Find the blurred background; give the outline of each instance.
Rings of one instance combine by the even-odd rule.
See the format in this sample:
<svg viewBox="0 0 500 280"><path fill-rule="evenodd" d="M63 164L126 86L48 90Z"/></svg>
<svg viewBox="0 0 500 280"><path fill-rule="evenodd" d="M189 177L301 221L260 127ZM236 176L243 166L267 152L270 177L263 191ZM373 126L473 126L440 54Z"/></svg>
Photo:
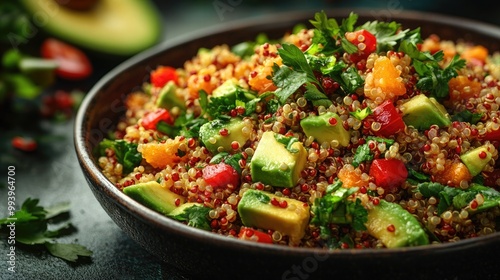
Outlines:
<svg viewBox="0 0 500 280"><path fill-rule="evenodd" d="M154 45L216 25L229 25L238 20L256 18L278 12L304 10L316 11L335 8L358 9L373 9L374 18L388 19L402 11L416 10L462 17L494 25L500 25L500 3L480 0L473 1L415 0L324 0L320 1L290 0L286 1L236 0L178 1L90 0L1 0L0 5L0 54L2 61L0 76L0 219L7 216L8 168L15 168L15 196L17 209L26 198L37 198L44 207L66 201L70 203L68 218L75 229L57 240L61 242L81 244L94 252L92 257L80 259L77 263L64 261L49 254L43 247L17 245L16 250L16 274L8 273L4 253L0 258L0 279L185 279L173 269L163 264L132 241L113 223L94 198L81 172L74 152L72 135L74 116L83 97L100 78L123 61ZM106 16L86 21L77 16L66 16L70 14L89 13L104 2ZM147 32L141 31L139 35L134 35L137 26L150 27ZM107 33L104 25L115 25L115 31ZM1 252L7 251L8 243L0 242ZM90 24L90 29L83 28L83 24Z"/></svg>

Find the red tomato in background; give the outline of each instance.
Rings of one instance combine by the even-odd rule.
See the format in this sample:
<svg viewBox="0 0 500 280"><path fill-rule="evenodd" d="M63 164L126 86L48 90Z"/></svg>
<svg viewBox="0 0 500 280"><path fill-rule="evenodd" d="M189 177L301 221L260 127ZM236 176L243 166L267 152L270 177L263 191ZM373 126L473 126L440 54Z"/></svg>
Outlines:
<svg viewBox="0 0 500 280"><path fill-rule="evenodd" d="M41 44L41 55L43 58L56 60L58 64L58 68L56 69L56 73L59 77L70 80L79 80L84 79L90 76L93 70L92 64L85 53L79 49L69 44L53 38L48 38Z"/></svg>
<svg viewBox="0 0 500 280"><path fill-rule="evenodd" d="M162 87L166 85L169 81L172 81L177 84L178 82L178 76L175 68L168 66L160 66L153 70L150 74L150 80L152 84L156 87Z"/></svg>

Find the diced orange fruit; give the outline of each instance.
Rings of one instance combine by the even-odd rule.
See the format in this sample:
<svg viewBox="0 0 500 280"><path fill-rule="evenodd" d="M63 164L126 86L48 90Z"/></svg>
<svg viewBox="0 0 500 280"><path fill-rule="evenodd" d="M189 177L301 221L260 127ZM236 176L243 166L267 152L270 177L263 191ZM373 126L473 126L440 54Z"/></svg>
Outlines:
<svg viewBox="0 0 500 280"><path fill-rule="evenodd" d="M406 88L402 78L400 77L401 71L396 68L388 57L382 56L375 60L374 67L372 72L373 82L373 88L381 90L371 90L365 91L365 95L369 98L373 100L379 97L383 100L392 99L396 96L402 95L406 93Z"/></svg>
<svg viewBox="0 0 500 280"><path fill-rule="evenodd" d="M368 187L369 183L369 182L363 180L361 175L362 173L358 171L351 165L344 165L338 172L337 176L340 181L342 182L342 186L346 188L357 187Z"/></svg>
<svg viewBox="0 0 500 280"><path fill-rule="evenodd" d="M465 49L463 53L461 54L462 58L463 58L469 62L473 62L474 60L479 61L483 63L486 61L488 54L488 49L481 45L477 45L472 47Z"/></svg>
<svg viewBox="0 0 500 280"><path fill-rule="evenodd" d="M271 79L267 78L272 76L272 68L268 66L260 65L255 68L254 72L251 73L249 77L249 84L252 89L257 91L260 93L258 94L263 93L267 91L272 91L276 90L276 87Z"/></svg>
<svg viewBox="0 0 500 280"><path fill-rule="evenodd" d="M453 187L459 187L461 181L471 181L472 177L466 165L459 161L450 161L450 160L445 163L444 171L438 173L434 175L434 180L439 183L445 185Z"/></svg>
<svg viewBox="0 0 500 280"><path fill-rule="evenodd" d="M481 83L479 82L468 79L466 76L460 75L451 79L448 84L449 86L450 100L455 101L466 100L474 96L478 96L481 90Z"/></svg>
<svg viewBox="0 0 500 280"><path fill-rule="evenodd" d="M185 155L186 151L182 151L181 144L185 144L186 140L180 137L173 139L169 139L162 143L157 143L153 142L144 144L139 144L138 151L142 153L142 156L146 161L148 163L155 168L164 168L169 165L172 165L178 163L187 158Z"/></svg>

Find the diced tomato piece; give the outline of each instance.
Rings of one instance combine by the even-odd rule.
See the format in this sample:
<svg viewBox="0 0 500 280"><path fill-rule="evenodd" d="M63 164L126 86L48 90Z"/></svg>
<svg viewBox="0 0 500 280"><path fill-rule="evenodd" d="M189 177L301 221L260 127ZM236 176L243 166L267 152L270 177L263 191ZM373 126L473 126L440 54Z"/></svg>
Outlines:
<svg viewBox="0 0 500 280"><path fill-rule="evenodd" d="M171 124L172 123L172 119L170 115L169 111L163 108L161 108L156 111L147 113L143 118L142 121L142 126L146 129L156 129L158 122L163 121L164 121Z"/></svg>
<svg viewBox="0 0 500 280"><path fill-rule="evenodd" d="M372 53L376 51L377 47L377 40L375 36L367 30L362 29L352 32L346 32L345 37L347 40L353 44L358 48L358 52L350 55L350 59L354 62L357 62L368 57Z"/></svg>
<svg viewBox="0 0 500 280"><path fill-rule="evenodd" d="M369 172L370 176L374 177L376 185L385 189L389 190L393 190L399 187L404 183L408 176L408 172L405 165L401 160L397 159L375 159L372 163Z"/></svg>
<svg viewBox="0 0 500 280"><path fill-rule="evenodd" d="M75 80L79 80L87 78L92 74L93 70L92 64L86 54L78 48L59 40L52 38L48 38L41 44L41 55L43 58L56 60L58 66L56 70L56 74L64 79Z"/></svg>
<svg viewBox="0 0 500 280"><path fill-rule="evenodd" d="M496 130L492 130L485 133L481 138L483 140L496 141L500 141L500 128Z"/></svg>
<svg viewBox="0 0 500 280"><path fill-rule="evenodd" d="M156 87L162 87L170 81L172 81L177 84L178 82L178 76L175 68L167 66L160 66L150 73L150 80L152 84Z"/></svg>
<svg viewBox="0 0 500 280"><path fill-rule="evenodd" d="M264 243L268 243L272 244L273 242L272 237L268 234L267 233L252 229L252 228L242 226L239 233L237 238L244 240L254 240L257 242ZM254 236L258 237L256 238L258 239L251 238Z"/></svg>
<svg viewBox="0 0 500 280"><path fill-rule="evenodd" d="M402 130L406 127L401 115L399 114L391 100L386 100L381 104L373 110L373 120L381 124L380 130L374 131L375 135L383 137L389 137Z"/></svg>
<svg viewBox="0 0 500 280"><path fill-rule="evenodd" d="M208 184L215 188L224 188L228 186L226 185L231 185L235 187L239 185L240 180L238 172L230 165L223 162L206 166L202 171L202 176L206 182Z"/></svg>
<svg viewBox="0 0 500 280"><path fill-rule="evenodd" d="M19 150L27 152L32 152L36 150L38 145L37 146L37 142L34 139L25 137L17 136L13 138L12 137L11 143L13 147Z"/></svg>

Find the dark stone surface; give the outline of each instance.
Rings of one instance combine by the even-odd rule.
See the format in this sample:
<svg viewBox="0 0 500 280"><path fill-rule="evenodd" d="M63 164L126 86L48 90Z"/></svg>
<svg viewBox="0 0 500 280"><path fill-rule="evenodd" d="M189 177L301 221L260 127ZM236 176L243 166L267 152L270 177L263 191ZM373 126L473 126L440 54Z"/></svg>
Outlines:
<svg viewBox="0 0 500 280"><path fill-rule="evenodd" d="M16 166L16 201L18 206L28 197L39 198L41 205L46 206L63 201L69 201L71 205L70 220L77 229L77 233L58 239L62 242L82 244L93 251L93 256L77 264L69 263L54 257L38 247L16 245L16 274L7 272L6 254L8 247L7 242L0 242L0 279L185 279L185 277L146 251L128 237L109 217L94 197L84 178L77 161L73 146L73 120L58 122L40 119L28 113L16 114L3 107L0 112L0 182L5 186L7 166ZM474 7L465 9L465 1L314 1L287 1L287 5L255 0L222 1L198 1L169 4L164 1L156 1L165 23L165 40L211 25L229 23L233 20L265 14L276 11L299 9L318 9L336 7L364 6L384 9L380 16L389 15L402 9L407 10L414 9L447 13L464 16L499 25L500 21L496 16L499 10L490 4L487 9L483 8L485 1L475 1ZM103 59L99 56L93 60L97 69L92 78L85 82L74 84L60 82L52 90L59 88L79 88L87 90L104 74L120 62L122 58ZM40 148L36 153L28 154L14 150L10 145L10 139L17 134L31 135L42 139ZM4 186L0 190L0 217L6 216L6 190ZM214 4L218 2L229 3L240 3L222 13L217 11ZM472 271L469 275L464 275L464 279L475 279ZM450 9L450 3L456 7Z"/></svg>

